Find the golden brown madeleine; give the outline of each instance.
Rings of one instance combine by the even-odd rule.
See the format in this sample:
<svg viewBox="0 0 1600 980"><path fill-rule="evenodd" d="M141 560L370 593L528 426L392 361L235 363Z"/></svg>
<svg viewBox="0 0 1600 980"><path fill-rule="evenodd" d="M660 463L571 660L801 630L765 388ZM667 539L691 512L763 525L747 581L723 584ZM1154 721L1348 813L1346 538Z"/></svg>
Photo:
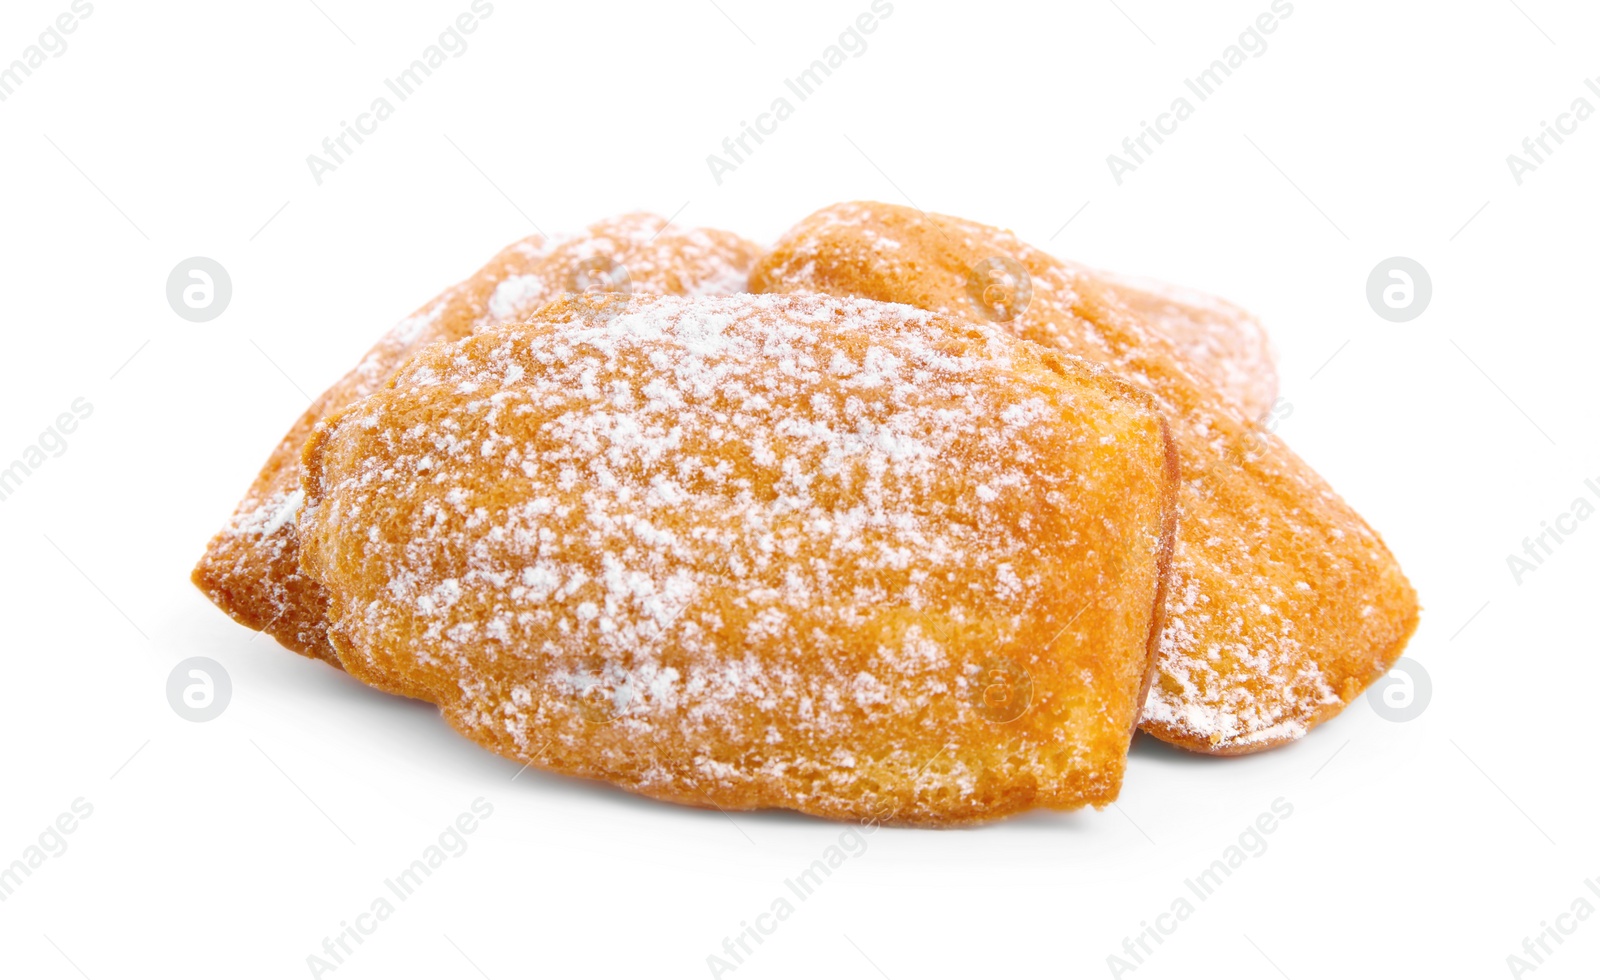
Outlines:
<svg viewBox="0 0 1600 980"><path fill-rule="evenodd" d="M1254 425L1235 401L1218 393L1210 373L1124 305L1125 289L1022 243L1007 232L959 219L884 204L860 203L828 207L792 228L751 274L752 289L786 293L813 292L910 303L924 309L997 318L1021 336L1097 361L1154 395L1172 426L1182 473L1179 534L1156 683L1145 706L1142 728L1165 741L1210 754L1241 754L1292 741L1337 713L1397 659L1417 624L1417 596L1378 535L1278 438Z"/></svg>
<svg viewBox="0 0 1600 980"><path fill-rule="evenodd" d="M1224 300L1177 286L1101 272L1055 258L1024 243L1008 231L944 215L934 215L943 238L917 247L937 247L944 265L921 269L918 256L905 252L885 229L905 217L926 218L920 211L872 202L855 202L823 208L794 227L752 274L752 292L806 292L839 279L866 287L892 281L893 301L931 308L930 303L945 303L950 313L1010 324L1030 339L1105 360L1116 356L1096 324L1072 309L1072 296L1079 290L1091 291L1138 318L1140 330L1171 345L1194 380L1236 403L1246 419L1259 419L1269 412L1277 397L1276 371L1266 331L1252 314ZM1047 262L1056 274L1040 284L1014 274ZM1042 316L1019 316L1036 298L1051 308ZM975 251L984 253L970 268L948 264Z"/></svg>
<svg viewBox="0 0 1600 980"><path fill-rule="evenodd" d="M348 671L369 685L435 702L454 727L504 756L554 771L596 778L660 799L729 810L780 806L823 816L937 825L991 819L1032 807L1103 805L1116 797L1151 660L1149 643L1171 545L1176 468L1164 422L1147 396L1095 366L981 326L901 306L824 297L567 299L528 319L420 352L385 388L321 425L305 449L307 506L300 515L302 567L332 595L330 636Z"/></svg>
<svg viewBox="0 0 1600 980"><path fill-rule="evenodd" d="M459 339L493 324L520 319L563 293L598 289L694 295L743 292L749 268L759 253L757 246L730 233L707 229L678 230L652 214L634 213L596 223L580 235L549 241L534 235L505 248L473 276L445 291L388 332L355 368L315 400L279 443L227 525L214 537L191 578L211 600L245 626L268 632L289 649L339 665L325 635L325 595L299 571L295 517L302 502L300 453L316 422L378 389L408 357L430 343Z"/></svg>
<svg viewBox="0 0 1600 980"><path fill-rule="evenodd" d="M1198 365L1204 380L1238 405L1246 418L1260 421L1270 413L1277 399L1278 381L1270 340L1256 316L1226 300L1174 285L1100 272L1089 273L1103 283L1109 294L1157 335L1171 342L1188 363Z"/></svg>

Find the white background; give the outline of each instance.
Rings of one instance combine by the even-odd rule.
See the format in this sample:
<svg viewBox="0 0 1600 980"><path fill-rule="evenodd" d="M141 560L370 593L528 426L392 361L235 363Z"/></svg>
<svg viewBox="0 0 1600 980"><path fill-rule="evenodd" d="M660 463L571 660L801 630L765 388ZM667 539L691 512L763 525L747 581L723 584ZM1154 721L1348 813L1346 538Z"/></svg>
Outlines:
<svg viewBox="0 0 1600 980"><path fill-rule="evenodd" d="M839 200L877 198L1003 225L1067 258L1207 288L1257 310L1275 335L1289 415L1279 432L1387 537L1426 605L1409 655L1432 676L1433 700L1414 722L1385 722L1364 699L1298 744L1255 758L1207 760L1138 740L1118 809L1028 816L978 830L880 830L735 973L735 977L1111 976L1107 961L1280 796L1294 815L1133 974L1144 977L1508 976L1507 957L1600 879L1592 734L1599 674L1592 610L1600 521L1588 522L1518 586L1505 560L1600 478L1595 402L1598 116L1517 186L1504 159L1600 76L1600 10L1573 0L1297 1L1263 55L1250 61L1119 188L1104 159L1267 9L1269 0L936 4L902 0L854 57L719 187L704 160L868 8L866 0L496 4L462 56L451 60L318 187L304 160L452 22L468 2L96 3L91 17L0 108L0 463L15 457L80 396L95 412L0 509L0 864L11 862L80 796L94 812L0 908L0 972L12 977L290 977L478 796L495 811L452 859L333 975L347 977L711 976L705 960L840 836L841 826L788 815L697 812L528 771L456 737L428 706L388 698L233 624L188 584L188 571L289 422L388 326L511 241L639 207L770 241L809 211ZM181 321L164 299L168 271L193 254L218 259L233 275L232 306L210 324ZM1433 275L1432 307L1407 325L1379 320L1364 298L1368 272L1391 255L1417 258ZM195 654L216 658L233 677L233 703L212 723L180 720L163 694L170 668ZM21 54L68 0L8 0L0 11L0 65ZM1582 923L1535 976L1593 977L1600 963L1600 915Z"/></svg>

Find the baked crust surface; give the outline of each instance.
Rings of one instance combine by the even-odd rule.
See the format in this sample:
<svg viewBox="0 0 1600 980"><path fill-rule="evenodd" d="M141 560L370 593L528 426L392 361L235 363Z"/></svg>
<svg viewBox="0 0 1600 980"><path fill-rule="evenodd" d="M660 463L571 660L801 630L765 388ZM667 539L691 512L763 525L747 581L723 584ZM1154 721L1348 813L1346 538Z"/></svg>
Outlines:
<svg viewBox="0 0 1600 980"><path fill-rule="evenodd" d="M1392 666L1417 625L1417 595L1379 536L1274 434L1262 430L1213 369L1148 322L1149 301L1129 299L1128 288L1026 245L1009 232L956 218L876 202L826 207L791 229L751 273L753 291L863 297L967 316L995 309L971 289L975 271L1010 262L1024 268L1029 296L1000 311L1006 326L1030 340L1095 361L1154 395L1172 427L1182 474L1179 533L1156 682L1144 707L1142 728L1161 739L1206 754L1245 754L1295 740L1339 711Z"/></svg>
<svg viewBox="0 0 1600 980"><path fill-rule="evenodd" d="M1174 527L1176 472L1172 442L1151 398L1087 362L1020 341L1002 330L902 306L847 299L749 295L729 298L573 298L547 306L528 320L422 351L380 390L320 425L306 447L300 561L332 596L330 637L347 670L367 684L438 704L453 727L500 754L548 770L606 780L651 797L730 810L779 806L828 817L939 825L991 819L1033 807L1104 805L1116 797L1150 669Z"/></svg>
<svg viewBox="0 0 1600 980"><path fill-rule="evenodd" d="M459 339L497 323L518 320L562 294L601 287L681 295L726 294L745 290L747 273L761 250L732 233L709 229L677 229L651 213L633 213L598 222L579 235L552 240L534 235L507 246L471 277L446 290L386 333L355 368L316 399L279 442L227 524L210 542L191 579L217 605L247 628L265 631L291 650L340 666L326 635L326 597L318 585L300 574L296 517L302 503L300 453L316 422L380 388L406 359L430 343Z"/></svg>
<svg viewBox="0 0 1600 980"><path fill-rule="evenodd" d="M1240 406L1246 419L1259 420L1270 413L1278 397L1278 378L1268 333L1252 313L1226 300L1186 288L1150 280L1097 272L1091 274L1103 283L1109 294L1157 335L1172 343L1188 363L1199 365L1204 380Z"/></svg>

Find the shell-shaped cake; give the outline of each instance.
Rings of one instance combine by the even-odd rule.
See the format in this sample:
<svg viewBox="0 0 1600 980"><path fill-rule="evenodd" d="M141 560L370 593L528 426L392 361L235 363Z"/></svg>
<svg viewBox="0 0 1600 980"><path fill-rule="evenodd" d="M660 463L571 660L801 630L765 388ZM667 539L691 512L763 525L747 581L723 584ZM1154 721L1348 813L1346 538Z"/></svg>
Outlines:
<svg viewBox="0 0 1600 980"><path fill-rule="evenodd" d="M437 703L452 726L498 753L546 770L600 779L661 799L728 810L779 807L830 817L940 826L989 819L1035 807L1102 806L1115 798L1150 673L1174 528L1177 475L1171 439L1151 397L1096 366L1015 338L1003 329L899 305L821 296L743 296L722 298L594 297L558 301L526 319L422 350L389 383L320 425L304 450L306 504L298 518L302 567L331 596L329 636L347 671L375 687Z"/></svg>

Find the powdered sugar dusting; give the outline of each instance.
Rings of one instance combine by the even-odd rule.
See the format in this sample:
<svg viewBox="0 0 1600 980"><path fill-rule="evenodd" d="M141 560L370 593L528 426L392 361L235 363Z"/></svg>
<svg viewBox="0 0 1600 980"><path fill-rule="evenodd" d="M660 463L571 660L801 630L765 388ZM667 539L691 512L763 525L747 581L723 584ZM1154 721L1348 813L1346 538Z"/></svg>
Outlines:
<svg viewBox="0 0 1600 980"><path fill-rule="evenodd" d="M487 311L492 321L499 322L518 318L527 310L544 301L551 293L543 278L537 275L525 274L511 276L500 282L495 288L488 303Z"/></svg>
<svg viewBox="0 0 1600 980"><path fill-rule="evenodd" d="M506 247L471 278L447 290L395 326L371 348L356 367L321 395L285 436L230 521L214 539L196 570L196 579L216 603L254 628L266 628L292 648L334 661L323 634L323 599L316 585L299 577L295 526L292 516L264 531L285 495L298 492L301 475L299 453L313 426L324 417L378 390L404 361L431 343L455 340L504 321L521 319L571 289L580 262L602 257L628 268L636 291L699 295L744 290L746 273L760 250L734 234L708 229L678 229L653 214L633 213L597 223L581 234L550 240L536 234Z"/></svg>
<svg viewBox="0 0 1600 980"><path fill-rule="evenodd" d="M308 563L338 596L334 629L347 665L386 679L423 671L428 691L463 728L526 759L552 740L541 762L611 778L661 796L702 792L722 801L756 796L824 812L891 778L904 782L978 719L968 704L973 643L1037 663L1084 660L1073 695L1099 726L1121 697L1125 738L1138 686L1158 549L1160 488L1150 473L1138 494L1151 521L1131 527L1086 526L1081 507L1125 474L1088 472L1062 463L1111 439L1133 446L1136 420L1146 460L1166 460L1155 420L1142 409L1093 410L1059 380L1019 387L1012 358L1029 350L992 328L961 328L921 310L860 301L748 296L725 300L636 299L597 316L583 303L549 308L527 326L509 326L421 357L397 375L393 391L356 407L330 429L324 465L307 479L314 503L301 518ZM1059 592L1134 547L1127 587L1147 605L1108 650L1068 633L1051 653L1039 648L1061 630L1045 618L1082 601ZM1026 733L1040 743L1008 755L986 779L1020 780L1046 796L1064 793L1096 756L1063 740L1079 729L1063 722ZM925 776L941 794L979 785L972 758L955 749ZM892 717L905 742L874 743L870 731ZM755 720L761 752L728 754L749 740Z"/></svg>
<svg viewBox="0 0 1600 980"><path fill-rule="evenodd" d="M1416 622L1415 594L1375 533L1275 436L1256 427L1256 406L1275 392L1263 333L1253 319L1222 302L1172 289L1115 281L1027 246L1010 233L960 219L880 204L836 204L804 220L781 240L751 276L758 289L777 292L815 291L913 302L931 309L982 316L966 287L972 267L998 255L1019 263L1031 276L1032 303L1007 326L1028 339L1095 360L1154 395L1172 425L1184 480L1180 500L1180 529L1160 646L1160 675L1149 692L1144 721L1164 737L1213 751L1244 751L1297 737L1337 711L1393 661Z"/></svg>

